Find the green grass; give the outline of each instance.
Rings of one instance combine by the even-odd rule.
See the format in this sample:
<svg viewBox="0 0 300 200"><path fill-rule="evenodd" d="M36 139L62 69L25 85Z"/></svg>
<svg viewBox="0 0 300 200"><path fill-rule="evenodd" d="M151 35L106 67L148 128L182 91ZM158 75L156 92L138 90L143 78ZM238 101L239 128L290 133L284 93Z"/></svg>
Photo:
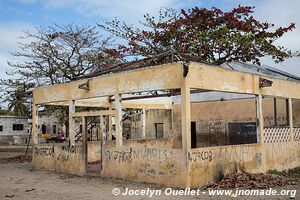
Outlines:
<svg viewBox="0 0 300 200"><path fill-rule="evenodd" d="M291 169L283 171L279 171L275 169L270 170L267 172L268 174L283 175L291 178L299 182L300 182L300 166L292 169Z"/></svg>
<svg viewBox="0 0 300 200"><path fill-rule="evenodd" d="M288 170L288 174L295 175L300 175L300 166L292 169L290 169Z"/></svg>

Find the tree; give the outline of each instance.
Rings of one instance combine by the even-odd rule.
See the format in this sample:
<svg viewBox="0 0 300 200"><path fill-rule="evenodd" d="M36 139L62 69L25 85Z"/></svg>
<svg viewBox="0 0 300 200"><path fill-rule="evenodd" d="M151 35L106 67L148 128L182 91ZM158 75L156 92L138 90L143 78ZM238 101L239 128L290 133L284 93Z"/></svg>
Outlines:
<svg viewBox="0 0 300 200"><path fill-rule="evenodd" d="M18 80L23 80L35 82L37 86L42 85L51 85L73 80L79 77L99 70L113 63L117 63L121 61L119 58L111 56L111 52L109 47L111 42L111 38L102 38L93 26L72 24L70 25L62 26L36 27L35 32L26 31L21 38L26 42L20 43L20 51L12 53L15 57L20 57L25 61L21 63L9 62L7 63L14 69L7 74L19 77Z"/></svg>
<svg viewBox="0 0 300 200"><path fill-rule="evenodd" d="M33 86L32 84L28 83L29 84L18 82L20 81L16 81L14 82L10 81L6 83L2 83L2 85L6 85L6 93L5 97L3 101L8 103L8 112L5 113L8 114L12 114L16 115L23 116L29 115L30 111L30 102L28 98L28 92L27 94L28 89L32 88Z"/></svg>
<svg viewBox="0 0 300 200"><path fill-rule="evenodd" d="M283 47L275 45L274 42L281 37L287 32L295 29L295 24L292 23L286 27L279 27L275 29L275 25L267 22L261 22L253 17L254 7L245 6L239 6L230 11L226 12L216 8L209 9L196 7L192 9L182 10L179 13L174 10L170 9L161 10L158 20L154 17L147 14L144 17L144 22L141 23L142 28L136 28L124 22L122 23L118 20L108 21L102 24L98 24L101 28L116 36L125 40L125 45L120 43L116 51L120 54L127 56L149 56L161 53L171 49L175 51L200 58L201 60L216 64L233 61L251 62L256 64L260 64L260 58L264 56L270 56L276 62L281 62L287 57L292 56L291 52Z"/></svg>
<svg viewBox="0 0 300 200"><path fill-rule="evenodd" d="M27 90L43 85L53 85L73 80L81 76L98 71L115 63L122 62L122 58L115 56L114 52L110 47L112 40L109 38L104 38L98 34L95 26L72 24L63 26L56 25L45 27L36 27L33 32L25 31L22 37L23 42L19 43L20 47L20 51L11 53L17 58L21 58L25 62L7 62L11 68L7 74L13 77L7 80L0 80L0 84L3 88L3 91L7 90L8 92L4 94L4 101L8 104L9 108L13 110L18 114L28 113L28 106L25 106L25 99L29 100L30 98L21 86L26 86ZM50 113L57 109L62 109L62 112L66 113L67 109L59 107L48 107L45 107Z"/></svg>

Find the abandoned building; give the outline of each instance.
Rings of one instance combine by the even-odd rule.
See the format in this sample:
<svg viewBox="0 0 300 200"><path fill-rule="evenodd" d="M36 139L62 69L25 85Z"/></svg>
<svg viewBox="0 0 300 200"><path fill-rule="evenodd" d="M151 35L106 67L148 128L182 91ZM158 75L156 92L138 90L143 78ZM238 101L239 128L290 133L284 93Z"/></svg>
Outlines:
<svg viewBox="0 0 300 200"><path fill-rule="evenodd" d="M28 116L15 116L1 115L0 118L0 143L5 144L23 144L27 143L29 130L28 120Z"/></svg>
<svg viewBox="0 0 300 200"><path fill-rule="evenodd" d="M165 53L157 56L111 67L106 70L83 77L77 80L62 84L34 89L33 94L33 169L41 169L81 175L95 173L100 176L120 179L162 184L177 187L199 187L220 179L227 174L239 171L256 172L266 172L272 169L283 170L295 167L300 165L300 78L275 69L234 62L218 66L204 63L196 58L179 54ZM37 128L40 123L38 112L40 107L47 105L69 106L69 141L64 143L40 144ZM92 111L77 111L76 107L99 108ZM94 127L98 131L91 131Z"/></svg>

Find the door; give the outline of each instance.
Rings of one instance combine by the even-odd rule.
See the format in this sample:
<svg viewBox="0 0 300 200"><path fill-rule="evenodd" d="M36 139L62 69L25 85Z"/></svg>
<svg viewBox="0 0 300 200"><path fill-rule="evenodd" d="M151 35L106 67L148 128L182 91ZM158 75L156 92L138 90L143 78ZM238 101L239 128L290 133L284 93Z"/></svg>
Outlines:
<svg viewBox="0 0 300 200"><path fill-rule="evenodd" d="M191 122L191 148L196 148L197 141L196 138L197 140L196 135L196 122Z"/></svg>

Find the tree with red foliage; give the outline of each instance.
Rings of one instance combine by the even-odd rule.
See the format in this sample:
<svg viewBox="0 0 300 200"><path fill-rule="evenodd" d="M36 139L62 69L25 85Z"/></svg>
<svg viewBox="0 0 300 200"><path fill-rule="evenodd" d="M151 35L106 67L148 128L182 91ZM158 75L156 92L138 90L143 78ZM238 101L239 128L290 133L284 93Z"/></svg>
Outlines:
<svg viewBox="0 0 300 200"><path fill-rule="evenodd" d="M288 31L292 31L295 27L294 22L286 27L281 27L275 28L274 24L267 22L261 22L253 17L254 7L246 6L238 6L230 11L226 12L216 8L209 9L196 7L188 10L181 10L179 13L174 10L170 9L161 10L158 20L148 14L144 15L145 21L141 22L142 28L136 28L124 22L122 23L117 20L108 21L102 24L98 24L101 28L116 36L126 40L125 45L120 44L115 53L127 56L149 56L161 53L172 49L180 53L199 57L201 60L216 64L233 61L251 62L256 64L260 64L260 58L264 56L269 56L276 62L281 62L286 58L292 56L292 52L281 46L276 45L274 42Z"/></svg>

